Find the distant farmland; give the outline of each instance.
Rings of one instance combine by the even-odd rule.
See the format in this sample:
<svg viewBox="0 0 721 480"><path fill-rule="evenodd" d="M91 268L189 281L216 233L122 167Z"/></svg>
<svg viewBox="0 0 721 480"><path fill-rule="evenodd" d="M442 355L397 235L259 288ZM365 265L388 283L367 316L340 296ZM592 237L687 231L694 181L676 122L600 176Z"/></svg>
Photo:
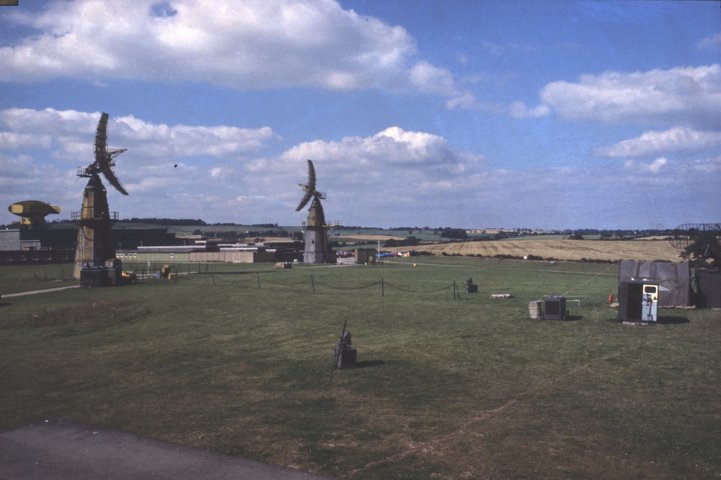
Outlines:
<svg viewBox="0 0 721 480"><path fill-rule="evenodd" d="M679 250L675 249L665 240L629 240L615 241L551 239L538 240L528 239L515 239L513 240L476 241L420 245L411 248L416 251L429 253L435 255L445 255L480 256L486 257L505 256L520 258L528 256L570 261L579 261L584 259L599 261L617 261L623 259L648 260L682 261ZM412 247L397 247L389 250L407 250Z"/></svg>
<svg viewBox="0 0 721 480"><path fill-rule="evenodd" d="M369 242L394 240L398 241L406 239L405 237L389 235L373 234L341 234L331 236L331 240L336 241L354 241Z"/></svg>

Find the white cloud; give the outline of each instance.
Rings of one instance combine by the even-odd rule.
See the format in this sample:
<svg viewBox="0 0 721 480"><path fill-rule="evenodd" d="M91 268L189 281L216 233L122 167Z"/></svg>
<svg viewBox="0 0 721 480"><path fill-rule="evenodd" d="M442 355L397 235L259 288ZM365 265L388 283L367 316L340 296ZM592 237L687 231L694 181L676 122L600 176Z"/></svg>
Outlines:
<svg viewBox="0 0 721 480"><path fill-rule="evenodd" d="M110 147L127 147L128 151L118 158L116 174L131 195L126 198L108 187L109 202L123 217L164 216L183 218L202 218L208 221L300 222L305 218L294 210L302 193L297 184L305 181L307 157L316 164L319 189L328 193L328 218L351 219L356 206L363 204L376 215L388 208L388 196L380 192L393 192L393 201L414 208L438 209L447 199L476 189L478 184L472 181L483 164L483 157L454 149L443 137L428 132L410 131L394 125L368 137L346 137L337 141L315 140L300 143L275 156L261 156L257 148L273 138L271 129L246 130L228 126L179 126L154 124L133 116L111 117L108 129ZM91 162L98 113L54 110L0 109L0 132L22 135L45 135L51 138L49 144L32 149L33 155L24 155L21 147L15 156L0 155L0 199L8 203L34 197L60 205L65 213L77 209L84 182L75 176L75 166ZM12 221L8 216L0 212L4 222Z"/></svg>
<svg viewBox="0 0 721 480"><path fill-rule="evenodd" d="M484 109L483 102L479 102L475 96L469 92L463 92L458 95L448 99L446 102L446 107L449 109L480 110Z"/></svg>
<svg viewBox="0 0 721 480"><path fill-rule="evenodd" d="M523 101L516 101L511 104L509 111L510 116L514 118L538 118L546 116L550 113L550 108L546 105L542 104L532 108L527 107Z"/></svg>
<svg viewBox="0 0 721 480"><path fill-rule="evenodd" d="M670 162L664 157L660 157L649 163L638 162L633 160L628 160L624 163L624 167L628 170L633 170L641 172L646 172L654 174L658 174L662 168L666 166Z"/></svg>
<svg viewBox="0 0 721 480"><path fill-rule="evenodd" d="M317 87L333 90L352 90L377 88L394 91L408 90L456 98L470 94L459 90L451 73L424 61L417 61L415 41L404 28L387 24L373 17L362 16L332 0L220 0L209 2L194 0L135 0L131 2L107 2L103 0L78 0L73 2L53 2L44 11L10 17L38 31L37 35L27 36L16 45L0 47L0 82L41 81L61 77L84 78L95 81L120 78L153 81L197 81L241 89L261 89L291 87Z"/></svg>
<svg viewBox="0 0 721 480"><path fill-rule="evenodd" d="M622 172L598 165L592 166L545 169L541 171L488 169L482 156L458 150L439 135L393 126L369 136L346 137L336 141L318 139L301 143L277 155L261 157L249 152L244 161L217 157L202 160L195 156L174 157L173 148L161 147L170 156L127 161L121 157L116 172L130 192L129 198L108 189L110 208L118 210L123 218L148 216L203 219L210 222L279 223L283 225L301 225L306 212L294 212L302 193L297 184L306 181L306 157L315 160L319 189L329 194L324 204L327 219L352 224L389 226L408 225L453 226L508 226L637 228L662 222L673 224L684 222L689 202L703 198L693 215L710 218L719 211L716 203L721 165L720 157L676 163L661 155L649 161L629 159ZM43 152L31 156L18 152L12 155L0 152L0 201L7 205L16 201L35 198L62 206L61 219L79 208L84 181L75 178L75 169ZM92 151L96 114L80 112L28 111L12 115L0 110L0 119L10 118L17 129L20 117L36 127L46 128L42 119L66 117L72 124L88 117L87 132L77 134L77 142L88 156ZM156 133L165 129L138 118L124 126L146 136L139 142L167 142L171 135ZM643 203L650 209L648 225L638 218L619 215L617 205ZM109 131L112 145L129 146L123 139L116 141L113 132L121 129L119 124L111 124ZM0 211L0 224L16 220L10 213ZM680 177L695 187L693 191L677 184ZM58 124L58 131L68 132ZM609 198L608 191L618 192Z"/></svg>
<svg viewBox="0 0 721 480"><path fill-rule="evenodd" d="M696 125L709 124L721 127L721 120L718 114L721 109L721 65L714 64L706 66L673 68L669 70L655 70L631 73L617 72L607 72L600 75L583 75L578 82L557 81L547 84L541 91L541 100L561 115L568 118L612 123L633 121L654 122L682 122Z"/></svg>
<svg viewBox="0 0 721 480"><path fill-rule="evenodd" d="M30 156L20 155L10 156L0 153L0 171L2 173L0 178L4 178L8 184L15 180L22 181L26 179L33 178L40 173L35 167Z"/></svg>
<svg viewBox="0 0 721 480"><path fill-rule="evenodd" d="M307 159L312 159L316 168L318 189L328 195L326 214L335 219L350 221L348 215L376 215L383 211L390 213L390 201L399 209L413 210L438 209L449 195L463 195L465 177L483 166L482 156L456 150L442 137L430 133L408 131L394 125L369 137L346 137L338 141L315 140L299 144L287 150L274 159L260 159L247 165L244 177L252 176L254 190L266 192L277 192L272 196L292 210L300 199L301 191L294 186L305 181ZM372 217L366 216L365 220L372 223Z"/></svg>
<svg viewBox="0 0 721 480"><path fill-rule="evenodd" d="M718 177L721 176L721 155L715 157L707 159L694 161L690 165L690 169L694 172L698 172L703 174L708 178L715 178L714 175ZM721 183L721 178L717 178L716 181Z"/></svg>
<svg viewBox="0 0 721 480"><path fill-rule="evenodd" d="M0 153L0 204L6 206L18 201L36 199L50 202L54 205L63 205L63 212L67 212L71 205L69 192L71 192L76 180L74 169L70 171L51 165L42 164L29 155L21 154L11 156ZM16 217L8 213L4 216L4 222L18 221ZM4 207L2 211L8 212Z"/></svg>
<svg viewBox="0 0 721 480"><path fill-rule="evenodd" d="M172 157L176 158L195 156L230 158L256 152L263 148L276 137L271 128L244 129L232 126L199 126L152 124L131 116L111 117L108 128L109 146L129 148L128 156L143 158L146 164ZM49 108L44 110L22 109L0 109L0 144L48 149L52 148L54 156L80 163L92 163L94 135L100 115L96 112L61 111Z"/></svg>
<svg viewBox="0 0 721 480"><path fill-rule="evenodd" d="M488 169L482 156L456 149L443 137L429 132L413 131L393 126L368 136L349 136L336 141L319 139L303 142L279 154L263 156L251 149L239 159L234 155L213 157L202 152L213 151L208 144L196 155L185 155L170 146L176 127L156 125L134 116L124 123L112 117L109 132L111 145L132 148L118 160L117 174L131 194L127 198L108 188L109 202L124 218L148 216L203 219L210 222L278 223L298 226L305 218L305 212L294 212L303 192L297 184L305 181L307 157L316 164L318 188L329 195L324 204L327 218L350 224L391 226L404 225L459 226L530 226L553 227L576 226L639 227L638 218L619 218L614 205L648 202L655 222L680 223L686 210L671 214L661 203L685 204L696 198L705 198L695 215L711 218L718 208L712 200L717 196L721 163L718 156L702 161L674 162L661 155L647 162L630 159L621 173L598 165L549 169L540 171ZM25 154L22 148L12 154L0 153L0 201L6 203L35 198L62 206L61 219L79 208L84 181L75 176L75 168L53 158L49 150L70 140L84 158L91 159L93 136L98 114L73 111L0 110L0 130L27 132L23 122L52 139L50 149ZM211 135L206 132L217 127L193 126L202 141L223 143L238 133L226 126ZM155 142L160 156L131 155L133 151L149 148ZM11 214L0 212L0 224L16 220ZM677 184L680 177L695 188L691 192ZM61 119L80 130L69 140L71 130ZM130 138L134 131L140 139ZM611 190L619 194L608 197Z"/></svg>
<svg viewBox="0 0 721 480"><path fill-rule="evenodd" d="M226 170L222 167L214 167L210 169L210 173L211 177L215 177L218 178L223 176Z"/></svg>
<svg viewBox="0 0 721 480"><path fill-rule="evenodd" d="M649 171L653 173L657 173L664 167L668 164L668 160L664 157L660 157L656 159L651 163L646 165L646 167Z"/></svg>
<svg viewBox="0 0 721 480"><path fill-rule="evenodd" d="M425 61L422 61L415 64L410 70L409 75L411 85L419 91L423 93L439 95L448 98L446 102L446 107L450 109L473 109L477 108L477 100L472 93L459 87L452 73L447 70L437 67Z"/></svg>
<svg viewBox="0 0 721 480"><path fill-rule="evenodd" d="M707 37L698 42L697 48L702 49L718 48L721 47L721 31L713 36Z"/></svg>
<svg viewBox="0 0 721 480"><path fill-rule="evenodd" d="M70 135L80 132L93 132L100 115L72 110L61 111L50 108L42 110L15 108L8 109L0 110L0 126L15 132L25 132L29 135L42 135L50 132L54 135Z"/></svg>
<svg viewBox="0 0 721 480"><path fill-rule="evenodd" d="M456 108L490 113L496 115L506 115L516 119L535 118L541 118L549 115L551 111L550 107L544 104L540 104L534 107L529 107L522 101L515 101L510 104L504 104L497 102L491 102L478 100L473 94L460 93L458 96L448 99L446 103L447 108L452 109Z"/></svg>
<svg viewBox="0 0 721 480"><path fill-rule="evenodd" d="M443 137L424 132L413 132L394 126L386 129L370 137L346 137L339 141L316 141L302 143L284 152L280 158L285 162L293 162L300 164L309 158L320 164L328 163L333 169L338 171L361 168L361 172L381 171L404 175L409 178L433 174L431 176L455 174L461 173L471 165L482 160L482 156L469 154L453 149Z"/></svg>
<svg viewBox="0 0 721 480"><path fill-rule="evenodd" d="M415 86L420 92L427 93L436 94L449 97L455 97L462 94L456 85L453 75L447 70L437 67L425 61L421 61L414 65L410 70L409 75L411 84Z"/></svg>
<svg viewBox="0 0 721 480"><path fill-rule="evenodd" d="M721 146L721 132L700 131L685 127L677 127L664 131L650 131L642 133L639 137L622 141L613 145L597 149L596 154L611 157L646 157L672 153L694 153L703 151L710 148Z"/></svg>
<svg viewBox="0 0 721 480"><path fill-rule="evenodd" d="M0 149L13 150L23 148L31 148L35 147L46 148L50 147L50 136L46 135L39 135L23 134L11 132L0 132Z"/></svg>
<svg viewBox="0 0 721 480"><path fill-rule="evenodd" d="M182 157L195 156L226 157L260 151L270 141L275 137L271 127L263 127L256 129L246 129L230 126L200 126L153 124L148 123L131 116L125 116L115 119L117 138L121 141L136 145L140 153L156 157L165 156Z"/></svg>
<svg viewBox="0 0 721 480"><path fill-rule="evenodd" d="M185 219L185 209L198 217L202 207L210 211L219 204L193 197L197 204L181 203L187 192L196 192L204 198L219 192L229 198L244 184L225 181L226 171L233 171L232 164L239 164L267 146L276 136L270 128L244 129L232 126L198 126L154 124L132 116L111 117L108 127L108 146L129 148L117 159L116 174L131 196L120 199L120 194L108 186L109 201L126 216L170 215ZM30 198L39 198L62 206L64 213L78 208L83 181L76 177L76 168L93 162L93 146L99 113L67 110L0 109L0 139L15 139L18 154L14 156L0 155L0 200L9 203Z"/></svg>
<svg viewBox="0 0 721 480"><path fill-rule="evenodd" d="M536 51L539 47L528 44L522 44L510 42L504 43L485 41L478 42L478 46L490 54L497 57L506 56L519 52L524 53L532 52Z"/></svg>

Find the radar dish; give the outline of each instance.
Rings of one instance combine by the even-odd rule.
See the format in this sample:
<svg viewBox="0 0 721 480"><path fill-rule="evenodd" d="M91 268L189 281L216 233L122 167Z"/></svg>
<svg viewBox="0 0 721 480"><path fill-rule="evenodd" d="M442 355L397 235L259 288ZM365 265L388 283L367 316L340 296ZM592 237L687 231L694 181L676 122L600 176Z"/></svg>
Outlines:
<svg viewBox="0 0 721 480"><path fill-rule="evenodd" d="M115 165L115 157L128 149L107 149L107 126L109 115L106 113L102 113L98 125L96 133L95 150L95 161L87 167L80 176L91 176L100 173L102 173L111 185L123 195L128 195L128 193L122 185L112 169Z"/></svg>
<svg viewBox="0 0 721 480"><path fill-rule="evenodd" d="M308 165L308 183L304 185L305 184L299 184L302 188L305 194L301 201L295 211L299 211L307 205L311 198L315 197L320 199L325 198L324 195L316 190L316 176L314 167L312 162L309 158L307 161Z"/></svg>

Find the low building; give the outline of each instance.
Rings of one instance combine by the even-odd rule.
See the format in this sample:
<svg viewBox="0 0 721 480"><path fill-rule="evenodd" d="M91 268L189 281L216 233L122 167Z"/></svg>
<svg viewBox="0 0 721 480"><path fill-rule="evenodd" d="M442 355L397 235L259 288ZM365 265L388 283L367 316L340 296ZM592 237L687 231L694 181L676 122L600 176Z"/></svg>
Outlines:
<svg viewBox="0 0 721 480"><path fill-rule="evenodd" d="M164 227L119 228L117 223L111 232L116 252L116 257L124 262L161 263L198 263L221 262L229 263L290 262L302 258L302 243L292 240L277 240L252 244L230 244L218 239L205 239L199 236L177 238ZM0 264L73 263L77 238L77 225L70 222L48 224L42 228L22 228L0 230Z"/></svg>
<svg viewBox="0 0 721 480"><path fill-rule="evenodd" d="M226 245L212 242L208 243L201 240L193 245L147 246L141 246L133 250L121 250L116 252L117 258L127 263L214 263L257 263L278 261L275 249L267 249L263 246L243 245Z"/></svg>
<svg viewBox="0 0 721 480"><path fill-rule="evenodd" d="M678 307L691 305L691 271L688 263L677 263L658 261L647 261L621 260L619 267L619 285L625 282L645 281L659 285L658 302L659 307Z"/></svg>
<svg viewBox="0 0 721 480"><path fill-rule="evenodd" d="M358 248L355 252L356 262L354 263L361 264L372 264L376 262L377 252L375 249L369 248Z"/></svg>
<svg viewBox="0 0 721 480"><path fill-rule="evenodd" d="M721 272L717 269L700 269L696 271L696 277L698 285L698 289L696 303L698 307L707 308L721 309Z"/></svg>
<svg viewBox="0 0 721 480"><path fill-rule="evenodd" d="M68 263L74 262L78 228L76 224L69 222L47 224L39 228L31 228L23 227L12 229L0 230L0 264ZM111 232L113 242L116 248L130 250L143 245L171 245L177 242L174 234L168 232L167 228L157 227L119 228L116 224Z"/></svg>
<svg viewBox="0 0 721 480"><path fill-rule="evenodd" d="M77 229L48 228L38 228L34 229L22 228L0 230L0 264L12 265L51 263L70 263L74 261L75 246Z"/></svg>

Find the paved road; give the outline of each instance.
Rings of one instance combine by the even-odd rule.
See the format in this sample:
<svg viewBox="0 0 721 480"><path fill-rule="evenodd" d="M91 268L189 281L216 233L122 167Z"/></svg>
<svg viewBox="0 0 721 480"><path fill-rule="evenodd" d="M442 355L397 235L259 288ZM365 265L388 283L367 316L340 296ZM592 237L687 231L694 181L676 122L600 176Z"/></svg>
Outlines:
<svg viewBox="0 0 721 480"><path fill-rule="evenodd" d="M66 290L69 289L78 288L80 287L79 283L74 285L66 286L46 289L29 291L23 292L13 293L0 295L0 298L9 298L30 295L38 294L47 293Z"/></svg>
<svg viewBox="0 0 721 480"><path fill-rule="evenodd" d="M197 480L330 480L329 478L237 458L179 446L116 431L98 429L68 421L47 421L11 431L0 432L0 480L136 480Z"/></svg>

